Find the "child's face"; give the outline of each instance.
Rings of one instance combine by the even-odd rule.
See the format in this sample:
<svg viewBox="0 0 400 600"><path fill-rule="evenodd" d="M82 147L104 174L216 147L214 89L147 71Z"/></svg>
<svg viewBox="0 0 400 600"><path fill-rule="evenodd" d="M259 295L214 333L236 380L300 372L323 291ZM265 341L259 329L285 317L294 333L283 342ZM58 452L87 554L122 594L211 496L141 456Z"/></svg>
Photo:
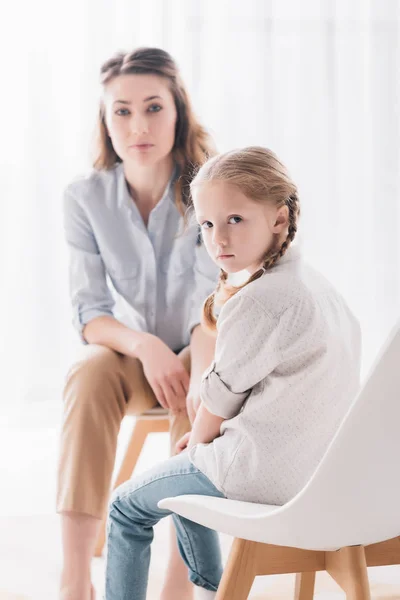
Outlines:
<svg viewBox="0 0 400 600"><path fill-rule="evenodd" d="M192 194L196 218L201 227L204 243L209 254L216 264L228 273L235 273L243 270L247 270L252 273L259 269L266 254L287 225L287 207L278 208L271 203L254 201L245 196L237 187L222 181L202 183L195 187Z"/></svg>

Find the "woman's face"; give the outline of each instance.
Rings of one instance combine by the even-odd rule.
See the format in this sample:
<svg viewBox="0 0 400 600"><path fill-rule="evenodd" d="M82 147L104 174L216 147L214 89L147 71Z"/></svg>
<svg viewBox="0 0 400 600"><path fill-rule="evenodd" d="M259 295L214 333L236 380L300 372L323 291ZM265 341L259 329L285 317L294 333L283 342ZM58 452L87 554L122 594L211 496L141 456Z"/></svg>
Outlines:
<svg viewBox="0 0 400 600"><path fill-rule="evenodd" d="M174 145L177 113L173 96L169 88L168 80L154 74L130 74L118 76L106 85L104 96L106 126L114 148L116 152L122 161L148 166L156 164L169 156Z"/></svg>

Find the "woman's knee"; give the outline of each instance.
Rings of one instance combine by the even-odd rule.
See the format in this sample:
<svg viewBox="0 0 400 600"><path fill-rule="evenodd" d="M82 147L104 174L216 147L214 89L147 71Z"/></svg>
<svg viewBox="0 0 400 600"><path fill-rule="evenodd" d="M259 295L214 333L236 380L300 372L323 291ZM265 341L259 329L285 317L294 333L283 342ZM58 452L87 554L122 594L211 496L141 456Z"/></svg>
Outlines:
<svg viewBox="0 0 400 600"><path fill-rule="evenodd" d="M189 375L190 375L191 371L191 357L190 346L187 346L182 349L178 355L184 366Z"/></svg>
<svg viewBox="0 0 400 600"><path fill-rule="evenodd" d="M78 404L83 407L91 407L94 403L97 411L103 405L111 402L110 393L117 391L120 374L120 355L109 348L97 345L92 345L85 347L82 358L73 365L68 373L64 389L64 403L69 406Z"/></svg>

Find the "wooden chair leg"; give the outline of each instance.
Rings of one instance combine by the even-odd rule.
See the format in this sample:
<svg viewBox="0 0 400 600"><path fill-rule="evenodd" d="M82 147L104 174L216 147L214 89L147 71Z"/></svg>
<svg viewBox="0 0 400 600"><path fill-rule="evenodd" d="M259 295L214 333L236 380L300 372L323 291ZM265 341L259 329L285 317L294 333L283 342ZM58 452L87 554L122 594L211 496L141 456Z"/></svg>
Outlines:
<svg viewBox="0 0 400 600"><path fill-rule="evenodd" d="M377 566L400 565L400 537L396 537L385 541L373 544L368 546L364 546L365 555L367 566Z"/></svg>
<svg viewBox="0 0 400 600"><path fill-rule="evenodd" d="M368 578L367 565L363 546L352 546L343 548L335 552L326 552L325 557L325 565L327 571L345 592L347 600L371 600L370 590Z"/></svg>
<svg viewBox="0 0 400 600"><path fill-rule="evenodd" d="M314 596L315 576L315 572L305 572L301 573L296 573L294 600L312 600Z"/></svg>
<svg viewBox="0 0 400 600"><path fill-rule="evenodd" d="M233 543L227 563L217 593L216 600L246 600L250 592L257 570L257 544L246 540L239 539L235 539Z"/></svg>
<svg viewBox="0 0 400 600"><path fill-rule="evenodd" d="M136 421L133 428L130 441L124 457L113 488L114 489L126 481L130 478L138 460L145 442L148 434L154 432L168 432L169 424L166 419L151 419L147 420L138 418ZM107 513L103 518L96 545L94 556L98 557L101 556L104 547L106 536L106 529Z"/></svg>

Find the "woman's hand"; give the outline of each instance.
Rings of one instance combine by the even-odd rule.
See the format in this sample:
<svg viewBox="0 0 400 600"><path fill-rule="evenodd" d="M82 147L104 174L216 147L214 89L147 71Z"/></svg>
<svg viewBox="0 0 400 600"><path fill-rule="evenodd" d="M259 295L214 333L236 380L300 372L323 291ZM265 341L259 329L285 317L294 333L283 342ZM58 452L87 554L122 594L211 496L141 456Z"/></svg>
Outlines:
<svg viewBox="0 0 400 600"><path fill-rule="evenodd" d="M193 425L198 408L200 405L201 400L198 389L197 390L198 386L192 386L191 384L186 400L186 406L189 419L192 425Z"/></svg>
<svg viewBox="0 0 400 600"><path fill-rule="evenodd" d="M200 394L201 384L204 371L210 366L214 357L215 347L215 337L211 336L206 332L200 324L193 329L191 336L190 348L191 358L191 371L190 386L187 399L187 410L190 421L193 424L196 414L201 403Z"/></svg>
<svg viewBox="0 0 400 600"><path fill-rule="evenodd" d="M177 454L179 454L184 450L186 449L189 443L191 432L187 432L176 444L176 446L175 446Z"/></svg>
<svg viewBox="0 0 400 600"><path fill-rule="evenodd" d="M152 334L144 333L135 348L135 354L142 363L145 376L151 387L159 403L165 408L175 411L185 410L186 406L186 397L188 392L190 379L188 374L182 362L176 354L161 340Z"/></svg>

